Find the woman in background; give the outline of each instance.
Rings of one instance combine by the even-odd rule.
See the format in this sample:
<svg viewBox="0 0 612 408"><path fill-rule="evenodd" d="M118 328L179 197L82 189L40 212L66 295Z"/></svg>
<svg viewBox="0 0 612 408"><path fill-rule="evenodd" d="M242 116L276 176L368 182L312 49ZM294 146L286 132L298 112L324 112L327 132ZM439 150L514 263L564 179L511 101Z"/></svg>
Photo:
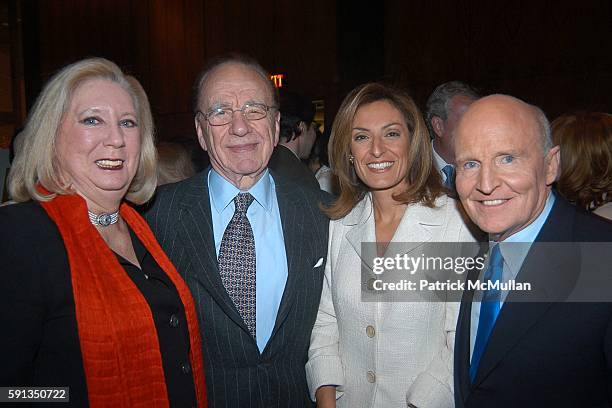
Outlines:
<svg viewBox="0 0 612 408"><path fill-rule="evenodd" d="M11 168L8 184L12 198L20 203L0 208L0 257L4 266L0 276L0 320L4 327L0 339L0 386L69 386L70 404L74 406L207 406L199 332L194 304L188 289L156 241L147 224L127 203L142 204L152 196L156 183L156 162L151 111L144 91L135 79L125 76L115 64L105 59L94 58L80 61L61 70L47 83L32 109L22 136L22 147Z"/></svg>
<svg viewBox="0 0 612 408"><path fill-rule="evenodd" d="M399 90L375 82L357 87L344 99L333 125L329 146L331 166L340 181L340 196L328 212L331 218L328 256L319 311L313 331L306 370L311 396L316 399L318 407L389 407L412 406L429 408L454 406L452 375L454 334L458 309L457 303L434 302L362 302L362 262L368 264L362 243L377 243L379 256L385 253L386 244L474 241L456 206L456 201L444 195L439 174L434 169L429 137L420 112L409 95Z"/></svg>
<svg viewBox="0 0 612 408"><path fill-rule="evenodd" d="M196 173L195 168L190 153L185 146L179 143L167 142L162 142L157 145L158 158L157 175L157 185L160 186L166 184L178 182L190 177Z"/></svg>
<svg viewBox="0 0 612 408"><path fill-rule="evenodd" d="M584 112L580 112L561 116L551 123L553 143L561 146L561 170L556 185L557 191L568 200L577 206L606 218L612 220L612 115L606 113Z"/></svg>

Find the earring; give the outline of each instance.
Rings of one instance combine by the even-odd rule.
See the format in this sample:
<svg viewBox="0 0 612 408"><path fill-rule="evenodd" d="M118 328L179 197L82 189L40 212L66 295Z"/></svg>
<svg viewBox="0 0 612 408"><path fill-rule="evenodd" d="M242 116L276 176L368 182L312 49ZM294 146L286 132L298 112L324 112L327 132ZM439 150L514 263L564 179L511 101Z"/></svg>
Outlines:
<svg viewBox="0 0 612 408"><path fill-rule="evenodd" d="M350 164L354 164L354 156L352 155L350 155L348 156Z"/></svg>

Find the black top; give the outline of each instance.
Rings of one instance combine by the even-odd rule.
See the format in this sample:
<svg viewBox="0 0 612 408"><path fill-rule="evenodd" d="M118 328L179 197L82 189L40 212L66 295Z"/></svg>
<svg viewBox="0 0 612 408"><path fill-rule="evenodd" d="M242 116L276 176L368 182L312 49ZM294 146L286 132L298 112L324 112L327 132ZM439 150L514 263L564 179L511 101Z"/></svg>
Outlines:
<svg viewBox="0 0 612 408"><path fill-rule="evenodd" d="M65 248L57 227L38 203L29 202L0 208L0 323L3 327L3 333L0 337L0 386L70 386L70 404L74 406L88 406L85 377L78 335L70 272ZM151 309L157 331L168 395L171 406L196 406L195 391L189 361L189 335L182 303L175 287L135 235L130 231L134 249L142 270L117 255L122 266L143 295Z"/></svg>

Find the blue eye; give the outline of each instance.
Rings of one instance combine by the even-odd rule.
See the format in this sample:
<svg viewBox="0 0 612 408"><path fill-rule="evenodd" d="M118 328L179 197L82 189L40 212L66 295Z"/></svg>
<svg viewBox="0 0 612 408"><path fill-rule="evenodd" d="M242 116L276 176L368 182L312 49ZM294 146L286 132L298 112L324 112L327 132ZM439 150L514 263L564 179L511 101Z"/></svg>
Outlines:
<svg viewBox="0 0 612 408"><path fill-rule="evenodd" d="M508 164L513 162L515 158L511 155L506 155L501 158L501 163L504 164Z"/></svg>
<svg viewBox="0 0 612 408"><path fill-rule="evenodd" d="M467 170L473 169L477 167L478 167L478 163L475 161L468 161L464 163L462 167Z"/></svg>
<svg viewBox="0 0 612 408"><path fill-rule="evenodd" d="M120 126L127 128L132 128L137 127L137 125L135 121L130 119L126 119L119 122Z"/></svg>
<svg viewBox="0 0 612 408"><path fill-rule="evenodd" d="M88 117L84 119L80 122L88 126L94 126L100 124L101 120L99 118L93 117Z"/></svg>

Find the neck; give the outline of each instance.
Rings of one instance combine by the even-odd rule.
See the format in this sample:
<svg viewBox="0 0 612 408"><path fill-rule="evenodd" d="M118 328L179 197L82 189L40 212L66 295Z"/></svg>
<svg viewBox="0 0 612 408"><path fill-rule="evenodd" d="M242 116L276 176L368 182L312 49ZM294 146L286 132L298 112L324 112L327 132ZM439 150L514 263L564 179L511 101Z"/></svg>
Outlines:
<svg viewBox="0 0 612 408"><path fill-rule="evenodd" d="M386 191L376 191L372 192L372 199L374 208L375 220L384 222L403 217L406 207L406 205L396 201L393 197L394 192L390 190Z"/></svg>
<svg viewBox="0 0 612 408"><path fill-rule="evenodd" d="M237 188L242 191L247 191L259 181L265 172L265 168L257 174L247 175L241 175L231 178L222 173L217 171L220 175L232 184Z"/></svg>
<svg viewBox="0 0 612 408"><path fill-rule="evenodd" d="M446 163L455 165L455 162L454 157L450 151L450 149L448 149L440 142L440 138L436 137L433 142L433 147L436 152Z"/></svg>
<svg viewBox="0 0 612 408"><path fill-rule="evenodd" d="M78 193L86 202L88 210L97 215L102 213L106 213L110 214L118 211L121 203L121 199L117 199L112 197L96 197L92 198L84 195L80 193Z"/></svg>

